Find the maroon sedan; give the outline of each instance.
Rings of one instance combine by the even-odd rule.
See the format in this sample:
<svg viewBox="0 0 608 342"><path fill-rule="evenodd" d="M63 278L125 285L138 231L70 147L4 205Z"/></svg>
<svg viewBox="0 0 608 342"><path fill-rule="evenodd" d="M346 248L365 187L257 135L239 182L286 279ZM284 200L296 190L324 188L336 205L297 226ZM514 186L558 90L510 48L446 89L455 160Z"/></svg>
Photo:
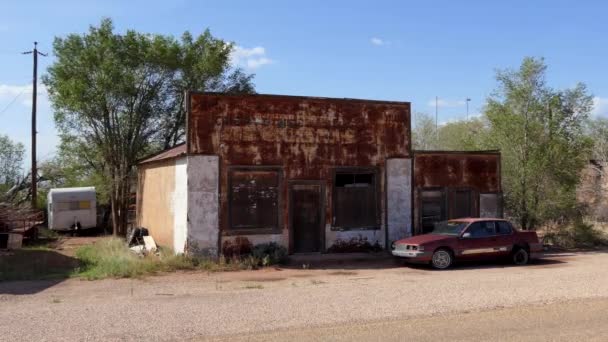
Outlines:
<svg viewBox="0 0 608 342"><path fill-rule="evenodd" d="M517 231L508 220L488 218L466 218L446 221L437 224L431 233L407 238L394 242L391 247L393 256L417 263L427 263L438 269L445 269L449 267L457 260L482 260L508 257L517 265L527 264L531 258L535 258L543 249L536 233L531 231Z"/></svg>

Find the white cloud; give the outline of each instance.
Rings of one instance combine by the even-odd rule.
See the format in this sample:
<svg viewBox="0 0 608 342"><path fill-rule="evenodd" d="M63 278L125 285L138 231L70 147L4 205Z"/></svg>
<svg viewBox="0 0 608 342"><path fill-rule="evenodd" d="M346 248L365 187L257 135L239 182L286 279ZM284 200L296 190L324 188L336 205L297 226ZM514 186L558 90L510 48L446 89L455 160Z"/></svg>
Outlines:
<svg viewBox="0 0 608 342"><path fill-rule="evenodd" d="M274 63L275 61L266 56L266 51L264 47L259 46L251 48L246 48L239 46L235 46L230 56L230 61L232 65L242 67L249 69L256 69L262 66Z"/></svg>
<svg viewBox="0 0 608 342"><path fill-rule="evenodd" d="M466 104L466 100L454 100L438 99L437 101L434 99L432 99L427 102L428 107L435 107L436 105L441 108L447 108L460 107L465 105Z"/></svg>
<svg viewBox="0 0 608 342"><path fill-rule="evenodd" d="M0 84L0 106L14 105L15 103L19 103L27 107L31 107L32 84L24 85L18 85ZM39 84L37 89L38 99L38 104L48 102L48 96L46 87L42 84ZM17 100L18 102L12 102Z"/></svg>
<svg viewBox="0 0 608 342"><path fill-rule="evenodd" d="M592 115L597 117L598 116L608 117L608 98L597 97L593 97L593 106Z"/></svg>
<svg viewBox="0 0 608 342"><path fill-rule="evenodd" d="M383 46L390 45L391 43L391 42L378 37L373 37L370 39L370 43L373 45L378 46Z"/></svg>
<svg viewBox="0 0 608 342"><path fill-rule="evenodd" d="M0 84L0 99L11 99L20 94L25 93L27 92L31 94L32 85L14 85Z"/></svg>

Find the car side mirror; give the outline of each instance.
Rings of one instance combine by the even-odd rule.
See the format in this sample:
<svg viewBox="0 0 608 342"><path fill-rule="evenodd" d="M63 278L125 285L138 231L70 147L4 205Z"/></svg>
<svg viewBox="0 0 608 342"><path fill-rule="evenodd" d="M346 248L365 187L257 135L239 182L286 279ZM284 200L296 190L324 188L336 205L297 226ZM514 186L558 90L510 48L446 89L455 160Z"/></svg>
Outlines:
<svg viewBox="0 0 608 342"><path fill-rule="evenodd" d="M469 238L471 237L471 233L469 232L464 232L466 233L462 234L462 238Z"/></svg>

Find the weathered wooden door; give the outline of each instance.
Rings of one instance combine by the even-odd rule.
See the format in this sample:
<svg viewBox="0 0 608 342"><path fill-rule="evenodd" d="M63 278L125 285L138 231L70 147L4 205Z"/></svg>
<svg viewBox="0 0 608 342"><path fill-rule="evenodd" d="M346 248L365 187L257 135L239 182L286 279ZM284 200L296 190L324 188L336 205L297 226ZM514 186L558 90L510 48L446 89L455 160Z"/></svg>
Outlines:
<svg viewBox="0 0 608 342"><path fill-rule="evenodd" d="M292 231L291 229L293 253L309 253L322 251L323 241L323 188L322 184L306 183L304 184L292 184L290 188L290 212Z"/></svg>

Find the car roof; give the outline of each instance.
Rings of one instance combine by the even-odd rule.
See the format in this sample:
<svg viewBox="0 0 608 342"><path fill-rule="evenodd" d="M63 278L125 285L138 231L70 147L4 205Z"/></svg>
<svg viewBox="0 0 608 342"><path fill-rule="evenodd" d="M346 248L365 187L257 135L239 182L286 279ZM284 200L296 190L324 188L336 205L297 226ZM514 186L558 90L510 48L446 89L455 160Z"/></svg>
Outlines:
<svg viewBox="0 0 608 342"><path fill-rule="evenodd" d="M500 218L474 218L468 217L470 218L465 218L451 219L447 221L454 222L460 222L471 223L475 222L494 221L507 221L506 219Z"/></svg>

